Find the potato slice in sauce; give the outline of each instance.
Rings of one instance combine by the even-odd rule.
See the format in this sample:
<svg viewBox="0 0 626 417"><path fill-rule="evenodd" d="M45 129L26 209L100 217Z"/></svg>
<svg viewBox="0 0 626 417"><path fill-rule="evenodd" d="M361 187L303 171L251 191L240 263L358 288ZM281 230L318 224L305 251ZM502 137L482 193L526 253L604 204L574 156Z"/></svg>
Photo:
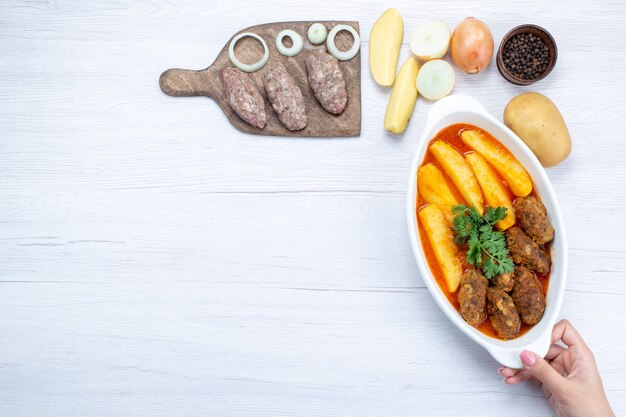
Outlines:
<svg viewBox="0 0 626 417"><path fill-rule="evenodd" d="M436 205L430 204L421 209L418 214L419 218L428 237L429 241L445 280L449 291L454 294L459 286L463 271L459 258L458 249L455 243L452 230L448 224L443 213Z"/></svg>
<svg viewBox="0 0 626 417"><path fill-rule="evenodd" d="M461 133L461 140L474 150L483 156L507 182L510 188L516 196L521 197L528 195L532 190L532 180L522 165L513 155L489 140L478 131L474 130L466 130Z"/></svg>
<svg viewBox="0 0 626 417"><path fill-rule="evenodd" d="M501 230L505 230L512 226L515 222L515 215L512 202L508 192L495 171L483 157L477 153L470 153L465 156L466 160L472 169L482 190L485 199L488 206L495 207L507 207L507 213L506 218L496 223L496 226Z"/></svg>
<svg viewBox="0 0 626 417"><path fill-rule="evenodd" d="M475 207L482 216L484 212L483 195L471 168L460 153L450 145L442 141L435 141L429 148L433 155L441 165L445 172L455 185L463 197L469 205Z"/></svg>
<svg viewBox="0 0 626 417"><path fill-rule="evenodd" d="M454 216L452 213L452 207L461 203L454 195L443 174L437 167L429 163L419 168L417 175L417 183L419 192L426 202L433 204L440 208L450 225L453 225Z"/></svg>

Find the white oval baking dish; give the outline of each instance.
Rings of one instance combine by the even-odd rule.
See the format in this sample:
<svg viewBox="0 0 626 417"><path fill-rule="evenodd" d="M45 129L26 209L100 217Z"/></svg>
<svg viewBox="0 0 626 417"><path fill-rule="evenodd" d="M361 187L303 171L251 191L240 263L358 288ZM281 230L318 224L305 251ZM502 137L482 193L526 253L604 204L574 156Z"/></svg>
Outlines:
<svg viewBox="0 0 626 417"><path fill-rule="evenodd" d="M407 195L407 224L413 252L421 275L432 296L445 315L465 334L488 351L496 361L505 366L515 368L523 367L518 354L524 349L532 351L542 356L546 355L551 344L551 334L562 304L566 284L568 256L566 234L562 217L556 197L546 172L530 149L525 145L523 141L502 123L486 111L480 103L469 96L454 95L442 99L434 104L427 118L424 130L419 140L409 176ZM423 160L429 141L442 129L454 123L468 123L486 130L508 148L523 165L531 176L536 190L546 207L549 219L555 230L555 237L551 247L552 267L546 301L546 309L542 320L524 335L514 340L504 341L489 337L466 323L457 311L448 301L435 281L424 256L419 236L416 215L417 186L416 179L417 169Z"/></svg>

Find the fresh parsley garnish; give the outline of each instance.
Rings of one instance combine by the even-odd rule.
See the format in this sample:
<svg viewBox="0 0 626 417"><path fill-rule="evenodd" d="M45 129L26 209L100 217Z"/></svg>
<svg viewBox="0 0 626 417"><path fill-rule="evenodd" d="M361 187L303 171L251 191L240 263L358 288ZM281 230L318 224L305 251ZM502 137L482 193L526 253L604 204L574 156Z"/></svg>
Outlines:
<svg viewBox="0 0 626 417"><path fill-rule="evenodd" d="M507 207L487 207L483 216L480 215L476 208L463 205L456 205L451 209L455 216L453 224L455 235L455 243L460 244L467 242L468 246L466 257L468 263L476 266L482 270L488 279L504 273L513 272L514 266L507 247L504 233L495 229L495 224L506 217Z"/></svg>

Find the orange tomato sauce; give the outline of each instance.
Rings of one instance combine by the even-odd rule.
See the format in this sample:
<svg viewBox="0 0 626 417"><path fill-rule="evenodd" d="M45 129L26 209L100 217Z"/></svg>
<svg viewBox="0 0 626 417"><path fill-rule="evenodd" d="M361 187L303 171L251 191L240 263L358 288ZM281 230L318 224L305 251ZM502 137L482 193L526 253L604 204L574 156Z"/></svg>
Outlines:
<svg viewBox="0 0 626 417"><path fill-rule="evenodd" d="M421 243L423 251L431 272L440 289L454 308L460 312L460 305L456 294L449 291L442 271L437 261L432 247L417 215L420 210L428 204L418 192L416 208L416 213ZM443 141L449 144L463 155L475 152L461 140L461 133L465 130L475 130L479 131L499 148L512 155L510 151L488 132L470 124L455 124L447 127L438 132L430 142L429 146L436 141ZM437 167L443 173L446 180L458 200L464 204L469 205L463 197L434 156L428 148L420 167L430 163ZM482 333L493 338L500 339L488 316L481 324L476 327ZM461 245L459 249L459 261L462 265L464 271L474 267L466 262L467 245ZM545 295L548 289L550 272L545 275L534 273ZM522 322L517 337L520 337L533 327ZM509 188L507 182L500 178L512 201L515 202L516 197ZM550 242L541 247L550 259ZM532 194L539 198L533 185Z"/></svg>

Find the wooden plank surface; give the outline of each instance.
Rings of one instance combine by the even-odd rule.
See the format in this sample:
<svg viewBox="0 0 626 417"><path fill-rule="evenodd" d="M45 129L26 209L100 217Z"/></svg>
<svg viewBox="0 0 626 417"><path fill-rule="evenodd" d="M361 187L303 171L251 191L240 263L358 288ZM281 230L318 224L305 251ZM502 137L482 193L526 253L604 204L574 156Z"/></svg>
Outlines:
<svg viewBox="0 0 626 417"><path fill-rule="evenodd" d="M248 134L263 135L305 137L334 137L359 136L361 128L361 55L360 50L355 57L347 61L339 61L339 66L344 78L348 95L348 100L345 110L339 115L330 114L323 109L316 99L309 85L306 67L306 57L314 50L326 50L325 44L317 46L309 44L306 33L312 22L298 22L276 22L257 25L240 30L233 34L210 66L204 70L194 71L175 69L168 70L160 76L159 83L163 91L173 96L207 96L216 101L230 122L238 129ZM261 36L266 43L270 54L269 62L262 70L248 74L264 99L268 122L263 129L250 125L238 116L228 102L219 76L222 69L233 66L229 57L229 48L232 41L238 34L250 32ZM283 65L288 72L293 75L297 86L303 94L308 122L304 129L292 132L282 125L271 105L264 84L264 78L267 71L278 63ZM287 29L292 30L301 35L304 41L304 50L295 57L285 57L277 51L274 41L279 32ZM256 62L263 56L260 42L245 36L235 45L234 52L240 61L251 63ZM334 41L339 50L349 50L355 41L346 31L339 31ZM337 25L350 25L359 33L359 22L333 21L322 21L329 31ZM181 102L180 114L185 112L185 103Z"/></svg>
<svg viewBox="0 0 626 417"><path fill-rule="evenodd" d="M10 416L415 416L552 416L552 411L535 386L505 387L490 356L459 333L437 308L421 280L410 251L404 216L406 182L415 145L431 105L420 98L405 135L393 137L382 130L388 91L375 85L369 75L367 44L372 23L390 4L370 2L259 2L129 1L76 2L68 1L7 1L0 3L0 254L0 414ZM400 0L392 4L402 12L406 29L401 61L408 56L408 38L418 23L439 17L454 25L470 14L488 21L497 40L518 23L536 23L550 30L559 45L559 62L550 77L527 89L506 83L493 64L479 76L457 75L456 93L471 94L498 118L510 97L525 91L542 91L558 105L570 127L574 148L568 162L548 172L561 203L570 242L570 274L561 316L573 321L593 349L616 415L626 414L625 366L626 336L621 329L626 318L625 180L626 80L625 5L619 1L498 3L474 0L428 3ZM241 28L269 21L337 19L359 21L363 43L363 121L361 138L341 139L261 138L245 135L227 124L217 105L202 97L177 100L165 97L155 81L165 67L203 68L222 49L224 40Z"/></svg>

